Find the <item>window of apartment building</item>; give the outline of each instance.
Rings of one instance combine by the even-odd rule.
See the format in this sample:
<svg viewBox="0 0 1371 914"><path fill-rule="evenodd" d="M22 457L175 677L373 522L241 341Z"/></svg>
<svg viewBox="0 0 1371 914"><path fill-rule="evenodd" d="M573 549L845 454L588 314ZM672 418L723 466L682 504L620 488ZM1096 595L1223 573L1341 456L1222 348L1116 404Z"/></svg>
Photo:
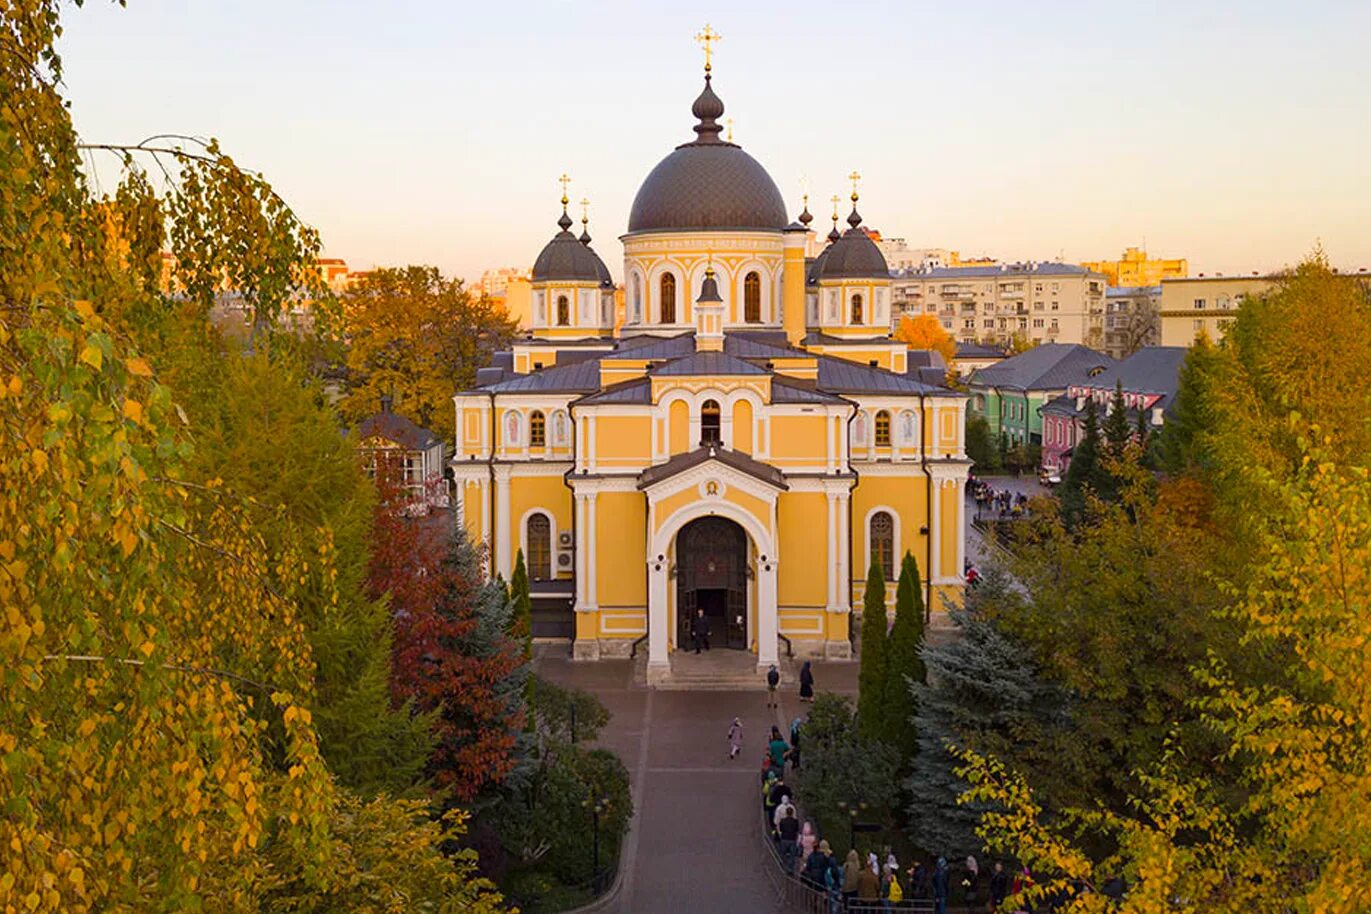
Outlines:
<svg viewBox="0 0 1371 914"><path fill-rule="evenodd" d="M1028 318L1018 318L1018 325L1019 329L1027 329L1028 323Z"/></svg>
<svg viewBox="0 0 1371 914"><path fill-rule="evenodd" d="M1193 308L1196 310L1202 310L1206 308L1206 299L1202 298L1198 298L1193 300Z"/></svg>
<svg viewBox="0 0 1371 914"><path fill-rule="evenodd" d="M1203 319L1196 319L1192 321L1193 329L1197 332L1204 330L1204 323Z"/></svg>
<svg viewBox="0 0 1371 914"><path fill-rule="evenodd" d="M1225 331L1230 328L1233 323L1233 319L1221 319L1217 321L1217 326L1220 331Z"/></svg>
<svg viewBox="0 0 1371 914"><path fill-rule="evenodd" d="M990 303L986 303L983 308L984 313L993 313L994 309L994 305Z"/></svg>
<svg viewBox="0 0 1371 914"><path fill-rule="evenodd" d="M1059 304L1056 300L1051 303L1051 310L1055 311L1059 310Z"/></svg>
<svg viewBox="0 0 1371 914"><path fill-rule="evenodd" d="M992 319L987 319L983 321L983 325L985 329L993 329L995 326L995 321Z"/></svg>
<svg viewBox="0 0 1371 914"><path fill-rule="evenodd" d="M1044 310L1045 306L1044 302L1039 300L1035 300L1033 305L1034 309L1039 311Z"/></svg>
<svg viewBox="0 0 1371 914"><path fill-rule="evenodd" d="M1038 318L1040 319L1034 319L1033 324L1034 328L1044 328L1044 319Z"/></svg>
<svg viewBox="0 0 1371 914"><path fill-rule="evenodd" d="M1035 285L1035 292L1041 293L1044 288L1043 284L1039 283Z"/></svg>
<svg viewBox="0 0 1371 914"><path fill-rule="evenodd" d="M942 320L942 325L944 329L951 330L953 322L949 319Z"/></svg>
<svg viewBox="0 0 1371 914"><path fill-rule="evenodd" d="M967 329L974 329L976 324L974 317L973 319L968 319L963 321L963 327Z"/></svg>
<svg viewBox="0 0 1371 914"><path fill-rule="evenodd" d="M1053 330L1057 330L1059 326L1058 323L1058 319L1052 318L1050 323L1050 327L1049 329Z"/></svg>
<svg viewBox="0 0 1371 914"><path fill-rule="evenodd" d="M1219 296L1216 300L1217 308L1226 310L1230 308L1230 300L1228 296Z"/></svg>

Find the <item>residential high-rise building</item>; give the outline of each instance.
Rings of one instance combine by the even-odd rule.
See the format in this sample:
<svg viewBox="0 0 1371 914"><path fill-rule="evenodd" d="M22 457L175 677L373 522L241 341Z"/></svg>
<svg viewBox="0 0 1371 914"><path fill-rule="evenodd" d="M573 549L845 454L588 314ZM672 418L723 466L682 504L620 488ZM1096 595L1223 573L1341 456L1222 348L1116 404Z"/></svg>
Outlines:
<svg viewBox="0 0 1371 914"><path fill-rule="evenodd" d="M1103 347L1106 276L1072 264L1032 261L991 266L965 266L907 271L895 276L892 283L893 320L922 313L934 314L958 342L1006 343L1015 338L1032 342L1078 343L1095 348Z"/></svg>
<svg viewBox="0 0 1371 914"><path fill-rule="evenodd" d="M1183 258L1167 259L1149 258L1144 248L1126 247L1118 261L1083 262L1082 267L1105 275L1110 286L1123 287L1148 287L1157 285L1167 278L1185 277L1188 273L1188 261Z"/></svg>
<svg viewBox="0 0 1371 914"><path fill-rule="evenodd" d="M1245 296L1263 293L1275 284L1271 276L1254 274L1250 276L1204 276L1170 279L1162 281L1159 305L1160 343L1164 346L1190 346L1203 331L1215 343L1221 338L1236 317L1237 310Z"/></svg>
<svg viewBox="0 0 1371 914"><path fill-rule="evenodd" d="M1158 314L1161 291L1161 286L1111 287L1106 290L1106 302L1104 351L1116 359L1125 359L1142 347L1158 345L1160 338L1160 320Z"/></svg>

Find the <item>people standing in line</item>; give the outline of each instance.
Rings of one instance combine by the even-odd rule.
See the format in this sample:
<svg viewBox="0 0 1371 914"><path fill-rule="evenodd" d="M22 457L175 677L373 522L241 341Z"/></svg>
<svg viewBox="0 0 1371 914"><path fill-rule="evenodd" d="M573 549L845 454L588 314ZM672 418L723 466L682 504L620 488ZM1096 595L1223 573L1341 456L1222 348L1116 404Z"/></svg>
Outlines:
<svg viewBox="0 0 1371 914"><path fill-rule="evenodd" d="M799 852L798 842L800 826L794 806L788 802L785 807L785 813L780 820L777 826L777 832L783 868L787 874L795 874L795 865Z"/></svg>
<svg viewBox="0 0 1371 914"><path fill-rule="evenodd" d="M810 661L805 661L802 666L799 676L799 681L800 685L799 696L801 701L812 702L814 698L814 678Z"/></svg>
<svg viewBox="0 0 1371 914"><path fill-rule="evenodd" d="M822 891L826 886L826 876L829 863L828 859L829 847L827 841L816 842L817 837L810 822L806 820L801 835L802 871L805 882Z"/></svg>
<svg viewBox="0 0 1371 914"><path fill-rule="evenodd" d="M777 810L783 805L788 802L793 802L793 792L789 786L785 784L783 777L778 777L772 784L770 791L769 798L769 804ZM773 822L778 820L773 811Z"/></svg>
<svg viewBox="0 0 1371 914"><path fill-rule="evenodd" d="M789 757L791 762L792 770L797 772L801 769L800 746L802 719L798 717L792 720L790 728L790 748Z"/></svg>
<svg viewBox="0 0 1371 914"><path fill-rule="evenodd" d="M825 886L828 902L828 908L829 914L842 914L843 907L842 894L842 888L844 880L843 868L838 862L836 855L829 853L825 875ZM827 842L822 842L820 847L827 847Z"/></svg>
<svg viewBox="0 0 1371 914"><path fill-rule="evenodd" d="M768 695L767 708L778 708L778 704L777 691L780 680L780 675L775 664L771 664L766 675L766 679Z"/></svg>
<svg viewBox="0 0 1371 914"><path fill-rule="evenodd" d="M882 894L884 911L892 911L895 905L903 901L904 897L903 890L898 879L899 869L897 864L887 862L882 882Z"/></svg>
<svg viewBox="0 0 1371 914"><path fill-rule="evenodd" d="M1000 861L995 861L989 884L989 911L994 912L999 911L1003 905L1009 890L1009 878Z"/></svg>
<svg viewBox="0 0 1371 914"><path fill-rule="evenodd" d="M710 632L709 621L705 614L703 609L697 609L697 615L693 621L692 630L694 653L698 655L702 648L707 651L710 649Z"/></svg>
<svg viewBox="0 0 1371 914"><path fill-rule="evenodd" d="M857 881L857 898L862 907L868 909L875 907L875 903L880 900L880 891L879 868L875 854L869 854L865 865L860 868Z"/></svg>
<svg viewBox="0 0 1371 914"><path fill-rule="evenodd" d="M774 771L769 771L762 786L762 798L764 814L767 822L773 822L777 803L773 799L773 789L778 779Z"/></svg>
<svg viewBox="0 0 1371 914"><path fill-rule="evenodd" d="M857 897L858 879L862 868L859 856L855 849L849 849L843 868L844 876L842 893L845 904L850 907L853 900Z"/></svg>
<svg viewBox="0 0 1371 914"><path fill-rule="evenodd" d="M735 717L728 731L727 738L729 746L729 759L731 760L737 757L741 753L743 738L743 730L741 722L739 718Z"/></svg>
<svg viewBox="0 0 1371 914"><path fill-rule="evenodd" d="M968 855L965 862L966 871L963 882L965 889L965 905L970 908L977 903L979 895L979 864L973 855Z"/></svg>
<svg viewBox="0 0 1371 914"><path fill-rule="evenodd" d="M949 875L947 862L945 858L939 856L932 877L932 890L935 914L946 914L949 897Z"/></svg>
<svg viewBox="0 0 1371 914"><path fill-rule="evenodd" d="M916 860L907 872L907 883L911 898L923 900L929 898L928 873L927 868L922 860Z"/></svg>
<svg viewBox="0 0 1371 914"><path fill-rule="evenodd" d="M807 866L809 859L813 854L818 843L818 834L811 820L806 820L803 824L799 838L799 847L802 864Z"/></svg>
<svg viewBox="0 0 1371 914"><path fill-rule="evenodd" d="M772 769L778 777L784 774L785 764L789 747L779 730L774 724L771 729L771 737L768 748Z"/></svg>

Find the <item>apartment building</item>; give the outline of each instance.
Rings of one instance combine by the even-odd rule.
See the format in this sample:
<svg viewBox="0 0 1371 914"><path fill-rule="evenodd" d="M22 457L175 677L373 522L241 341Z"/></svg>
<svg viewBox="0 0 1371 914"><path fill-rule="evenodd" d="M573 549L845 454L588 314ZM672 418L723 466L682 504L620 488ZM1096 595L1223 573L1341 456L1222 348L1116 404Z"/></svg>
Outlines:
<svg viewBox="0 0 1371 914"><path fill-rule="evenodd" d="M1182 258L1150 258L1145 248L1127 247L1117 261L1082 262L1082 267L1105 275L1110 286L1132 288L1156 286L1165 279L1184 277L1189 273L1188 259Z"/></svg>
<svg viewBox="0 0 1371 914"><path fill-rule="evenodd" d="M894 274L892 286L892 319L897 322L902 314L934 313L956 341L1004 344L1016 337L1035 343L1058 342L1101 348L1104 343L1106 276L1073 264L1031 261L987 266L969 266L908 270Z"/></svg>
<svg viewBox="0 0 1371 914"><path fill-rule="evenodd" d="M1162 346L1190 346L1203 331L1216 343L1235 319L1237 310L1245 296L1263 293L1274 285L1274 278L1266 275L1232 276L1215 275L1162 280L1159 305L1160 341Z"/></svg>
<svg viewBox="0 0 1371 914"><path fill-rule="evenodd" d="M1161 289L1160 285L1136 287L1111 287L1106 290L1105 332L1103 349L1114 359L1124 359L1144 347L1160 345L1160 324L1158 314L1160 303Z"/></svg>

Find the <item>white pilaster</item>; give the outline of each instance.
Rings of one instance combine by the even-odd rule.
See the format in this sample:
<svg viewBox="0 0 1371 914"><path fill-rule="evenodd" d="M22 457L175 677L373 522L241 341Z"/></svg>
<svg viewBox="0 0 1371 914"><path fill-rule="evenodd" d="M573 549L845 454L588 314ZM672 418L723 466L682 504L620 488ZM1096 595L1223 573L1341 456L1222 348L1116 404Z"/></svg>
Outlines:
<svg viewBox="0 0 1371 914"><path fill-rule="evenodd" d="M596 511L597 499L593 491L586 499L585 524L578 552L583 555L587 570L586 598L588 610L598 609L597 567L598 554L596 548Z"/></svg>
<svg viewBox="0 0 1371 914"><path fill-rule="evenodd" d="M933 584L942 577L940 552L941 504L942 479L934 478L932 486L932 502L929 512L929 533L931 541L931 562L925 578L925 607L932 609Z"/></svg>
<svg viewBox="0 0 1371 914"><path fill-rule="evenodd" d="M574 495L575 509L576 546L575 561L575 610L584 611L589 609L587 597L589 576L587 571L588 559L588 551L586 547L587 514L586 505L589 497L581 492Z"/></svg>
<svg viewBox="0 0 1371 914"><path fill-rule="evenodd" d="M839 609L837 596L841 571L838 559L839 532L837 522L837 493L827 492L826 497L828 515L827 530L828 534L826 555L827 579L826 607L828 611L835 612Z"/></svg>
<svg viewBox="0 0 1371 914"><path fill-rule="evenodd" d="M496 511L494 532L496 541L496 571L508 582L512 573L513 557L512 541L513 533L510 521L510 467L506 465L497 465L494 469L496 485Z"/></svg>
<svg viewBox="0 0 1371 914"><path fill-rule="evenodd" d="M758 597L758 669L764 671L778 660L777 563L774 556L766 556L767 561L760 561L757 575Z"/></svg>
<svg viewBox="0 0 1371 914"><path fill-rule="evenodd" d="M649 590L648 597L648 654L647 677L649 682L659 681L670 672L668 645L668 564L666 560L658 561L654 555L648 563Z"/></svg>
<svg viewBox="0 0 1371 914"><path fill-rule="evenodd" d="M838 495L836 507L838 522L838 560L840 572L837 596L838 612L851 612L851 574L850 569L851 537L849 527L849 511L850 495L844 491Z"/></svg>

